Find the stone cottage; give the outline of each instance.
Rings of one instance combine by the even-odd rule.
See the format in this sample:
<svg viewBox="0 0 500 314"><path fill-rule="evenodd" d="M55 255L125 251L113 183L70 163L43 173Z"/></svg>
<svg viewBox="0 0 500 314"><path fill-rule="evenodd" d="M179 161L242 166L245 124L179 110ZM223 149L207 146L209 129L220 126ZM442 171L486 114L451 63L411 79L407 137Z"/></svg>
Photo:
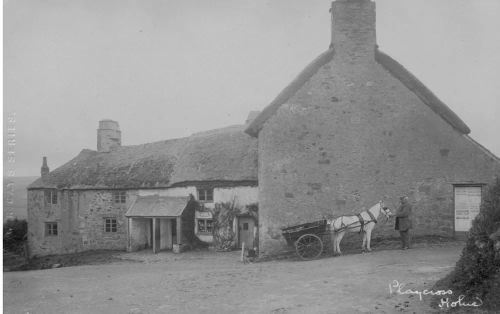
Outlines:
<svg viewBox="0 0 500 314"><path fill-rule="evenodd" d="M245 211L245 207L257 204L257 141L245 134L243 124L195 134L189 137L133 146L122 146L120 129L117 122L110 120L102 120L97 131L97 151L85 149L73 159L51 172L44 157L40 177L28 187L28 239L30 255L42 255L68 253L99 249L136 250L149 247L156 251L173 248L179 250L198 241L212 243L213 213L217 204L230 203L240 210L230 226L235 236L235 246L254 241L256 225L255 214Z"/></svg>
<svg viewBox="0 0 500 314"><path fill-rule="evenodd" d="M414 76L395 60L378 50L375 31L375 3L370 0L339 0L332 3L331 43L328 49L314 60L259 114L252 113L247 124L195 134L189 137L133 146L122 146L118 122L101 120L97 140L97 151L85 149L71 161L49 173L45 158L40 178L28 188L28 241L32 255L78 252L93 249L139 249L151 246L154 251L176 248L198 241L211 242L216 204L230 203L242 209L231 221L236 244L256 242L257 236L260 253L265 255L280 252L285 244L280 228L342 214L357 213L383 199L390 208L396 207L400 195L408 195L414 206L414 232L418 235L430 234L451 236L469 229L471 221L478 212L482 189L500 173L500 160L468 136L470 130L462 120ZM381 224L376 230L376 235L393 235L393 225ZM258 229L254 211L246 210L258 202Z"/></svg>
<svg viewBox="0 0 500 314"><path fill-rule="evenodd" d="M379 50L376 42L375 19L375 2L368 0L338 0L332 3L331 43L328 49L308 65L253 121L245 130L250 136L258 137L259 227L259 247L261 254L271 254L282 249L285 244L280 228L321 218L362 211L382 199L390 208L397 206L398 196L407 194L414 206L414 231L417 235L434 234L450 236L469 229L471 219L478 213L482 187L491 182L500 170L500 160L468 136L470 130L462 120L421 82L394 59ZM377 227L376 233L380 235L394 234L392 224Z"/></svg>

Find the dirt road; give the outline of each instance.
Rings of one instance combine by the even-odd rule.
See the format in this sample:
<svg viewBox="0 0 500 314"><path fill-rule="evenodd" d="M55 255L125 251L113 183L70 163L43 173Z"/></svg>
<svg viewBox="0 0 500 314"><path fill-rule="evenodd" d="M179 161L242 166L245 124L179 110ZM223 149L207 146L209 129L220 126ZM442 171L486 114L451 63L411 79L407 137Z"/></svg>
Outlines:
<svg viewBox="0 0 500 314"><path fill-rule="evenodd" d="M124 253L119 256L128 260L104 265L82 266L23 272L4 273L4 313L238 313L429 313L428 302L431 298L424 296L423 302L416 296L389 294L389 284L396 279L408 288L419 290L430 289L435 281L451 270L459 256L463 243L451 242L429 246L418 246L408 251L394 250L375 251L368 254L358 254L324 258L308 262L288 260L244 264L238 261L239 253L189 252L179 255L164 253L156 255L141 253Z"/></svg>

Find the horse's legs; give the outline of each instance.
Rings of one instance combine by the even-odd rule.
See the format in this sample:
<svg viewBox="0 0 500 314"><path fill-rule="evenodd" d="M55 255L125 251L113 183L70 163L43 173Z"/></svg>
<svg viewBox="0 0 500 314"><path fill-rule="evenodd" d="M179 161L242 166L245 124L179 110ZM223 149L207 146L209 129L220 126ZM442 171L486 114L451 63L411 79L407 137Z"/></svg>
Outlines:
<svg viewBox="0 0 500 314"><path fill-rule="evenodd" d="M336 233L337 232L333 231L331 233L331 241L333 249L333 255L337 254L336 253Z"/></svg>
<svg viewBox="0 0 500 314"><path fill-rule="evenodd" d="M361 248L363 252L365 250L366 240L367 240L367 236L366 232L363 232L363 237L362 248Z"/></svg>
<svg viewBox="0 0 500 314"><path fill-rule="evenodd" d="M371 228L367 230L365 234L366 234L367 247L367 251L371 251L370 243L371 241L371 230L372 232Z"/></svg>
<svg viewBox="0 0 500 314"><path fill-rule="evenodd" d="M337 235L336 245L338 254L342 254L340 247L340 244L345 233L345 231L341 231L343 232L339 232Z"/></svg>

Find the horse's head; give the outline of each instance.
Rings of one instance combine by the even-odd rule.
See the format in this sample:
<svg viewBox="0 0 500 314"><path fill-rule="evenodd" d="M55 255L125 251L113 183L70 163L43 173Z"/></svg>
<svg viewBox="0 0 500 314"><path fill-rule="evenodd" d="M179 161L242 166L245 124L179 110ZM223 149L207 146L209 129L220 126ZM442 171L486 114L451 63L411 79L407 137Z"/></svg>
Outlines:
<svg viewBox="0 0 500 314"><path fill-rule="evenodd" d="M389 208L385 206L383 201L380 201L379 206L380 204L380 212L388 219L392 216L394 215Z"/></svg>

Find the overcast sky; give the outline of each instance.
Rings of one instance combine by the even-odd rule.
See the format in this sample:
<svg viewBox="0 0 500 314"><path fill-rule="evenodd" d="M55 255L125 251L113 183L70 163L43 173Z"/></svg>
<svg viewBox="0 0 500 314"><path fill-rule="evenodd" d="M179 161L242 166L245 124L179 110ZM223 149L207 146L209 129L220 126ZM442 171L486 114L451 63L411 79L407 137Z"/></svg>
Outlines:
<svg viewBox="0 0 500 314"><path fill-rule="evenodd" d="M47 156L52 170L74 157L84 148L96 149L96 128L100 119L107 118L119 121L122 132L122 144L128 145L186 136L194 132L243 123L249 111L262 109L314 58L328 48L330 36L329 0L213 0L209 1L161 0L43 0L37 1L13 0L4 2L4 116L16 112L16 176L39 175L42 156ZM377 0L377 39L380 49L395 58L414 74L466 122L472 130L471 136L498 156L500 152L500 29L500 0Z"/></svg>

